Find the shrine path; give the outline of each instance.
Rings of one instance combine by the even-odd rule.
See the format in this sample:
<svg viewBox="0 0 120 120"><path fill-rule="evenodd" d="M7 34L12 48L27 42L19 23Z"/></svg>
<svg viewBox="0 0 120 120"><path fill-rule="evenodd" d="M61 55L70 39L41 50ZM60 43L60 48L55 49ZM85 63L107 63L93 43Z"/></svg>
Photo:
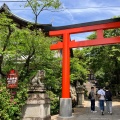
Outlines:
<svg viewBox="0 0 120 120"><path fill-rule="evenodd" d="M98 101L96 101L96 109L97 113L91 113L90 108L90 101L87 101L87 99L84 103L84 108L74 108L74 111L73 116L75 116L75 120L120 120L120 100L113 100L113 114L112 115L108 114L105 110L105 114L103 115L101 115L101 113L98 107ZM52 116L51 119L52 120L57 120L57 116L59 115L54 115L56 116Z"/></svg>

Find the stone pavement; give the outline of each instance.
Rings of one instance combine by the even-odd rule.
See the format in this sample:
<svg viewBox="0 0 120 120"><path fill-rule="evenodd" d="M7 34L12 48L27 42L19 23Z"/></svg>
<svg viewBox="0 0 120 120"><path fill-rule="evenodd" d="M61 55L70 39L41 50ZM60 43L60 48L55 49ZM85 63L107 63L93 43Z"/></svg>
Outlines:
<svg viewBox="0 0 120 120"><path fill-rule="evenodd" d="M74 111L73 116L75 116L75 120L120 120L120 101L116 100L114 100L113 103L113 114L111 115L106 112L105 113L104 115L101 115L101 113L98 107L98 101L96 101L96 109L97 113L91 113L90 108L90 101L85 101L84 104L85 107L83 108L74 108ZM52 116L51 119L52 120L57 120L57 114L56 116Z"/></svg>

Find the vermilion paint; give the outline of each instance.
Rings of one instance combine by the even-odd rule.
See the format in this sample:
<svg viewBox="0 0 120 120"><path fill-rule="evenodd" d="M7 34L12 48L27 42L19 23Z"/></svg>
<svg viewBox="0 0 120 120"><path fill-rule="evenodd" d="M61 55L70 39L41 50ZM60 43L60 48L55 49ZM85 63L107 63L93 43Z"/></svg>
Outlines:
<svg viewBox="0 0 120 120"><path fill-rule="evenodd" d="M103 34L104 30L109 29L119 28L120 26L120 22L113 22L109 23L87 26L76 28L65 29L61 30L51 31L48 33L52 36L61 36L59 35L63 36L63 42L59 42L56 44L51 45L50 48L52 50L56 50L61 49L63 50L62 54L63 52L62 59L63 59L62 66L62 98L69 98L70 96L70 48L84 47L93 46L104 45L120 43L120 37L104 38ZM96 31L97 38L93 40L89 40L81 41L76 42L75 40L70 40L70 34L73 34L86 32L90 32L92 31Z"/></svg>

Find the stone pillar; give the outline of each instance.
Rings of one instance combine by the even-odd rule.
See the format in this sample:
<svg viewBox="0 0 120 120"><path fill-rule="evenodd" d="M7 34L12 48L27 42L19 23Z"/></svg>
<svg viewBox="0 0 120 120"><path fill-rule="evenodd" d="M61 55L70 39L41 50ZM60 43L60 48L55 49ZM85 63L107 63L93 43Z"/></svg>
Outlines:
<svg viewBox="0 0 120 120"><path fill-rule="evenodd" d="M32 79L29 89L28 94L28 98L25 105L23 106L22 111L22 120L51 120L50 109L50 100L47 94L46 95L46 91L44 85L41 81L43 79L44 71L41 71L39 70L35 77Z"/></svg>
<svg viewBox="0 0 120 120"><path fill-rule="evenodd" d="M76 87L77 97L78 104L77 102L77 107L84 107L84 103L83 105L84 101L84 87L81 85L80 85Z"/></svg>
<svg viewBox="0 0 120 120"><path fill-rule="evenodd" d="M44 90L43 92L43 87L41 90L41 87L36 87L33 91L33 89L28 91L30 92L28 93L29 95L27 100L26 103L22 109L22 120L51 120L50 111L50 100L48 96L45 92Z"/></svg>

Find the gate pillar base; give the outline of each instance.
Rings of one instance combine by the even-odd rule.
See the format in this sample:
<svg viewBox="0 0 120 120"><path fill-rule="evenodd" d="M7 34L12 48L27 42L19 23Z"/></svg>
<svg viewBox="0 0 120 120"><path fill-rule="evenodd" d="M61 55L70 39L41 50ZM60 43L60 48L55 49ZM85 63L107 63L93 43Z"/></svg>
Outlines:
<svg viewBox="0 0 120 120"><path fill-rule="evenodd" d="M57 120L75 120L74 117L73 115L72 117L72 102L71 98L60 98L60 112L58 117Z"/></svg>

